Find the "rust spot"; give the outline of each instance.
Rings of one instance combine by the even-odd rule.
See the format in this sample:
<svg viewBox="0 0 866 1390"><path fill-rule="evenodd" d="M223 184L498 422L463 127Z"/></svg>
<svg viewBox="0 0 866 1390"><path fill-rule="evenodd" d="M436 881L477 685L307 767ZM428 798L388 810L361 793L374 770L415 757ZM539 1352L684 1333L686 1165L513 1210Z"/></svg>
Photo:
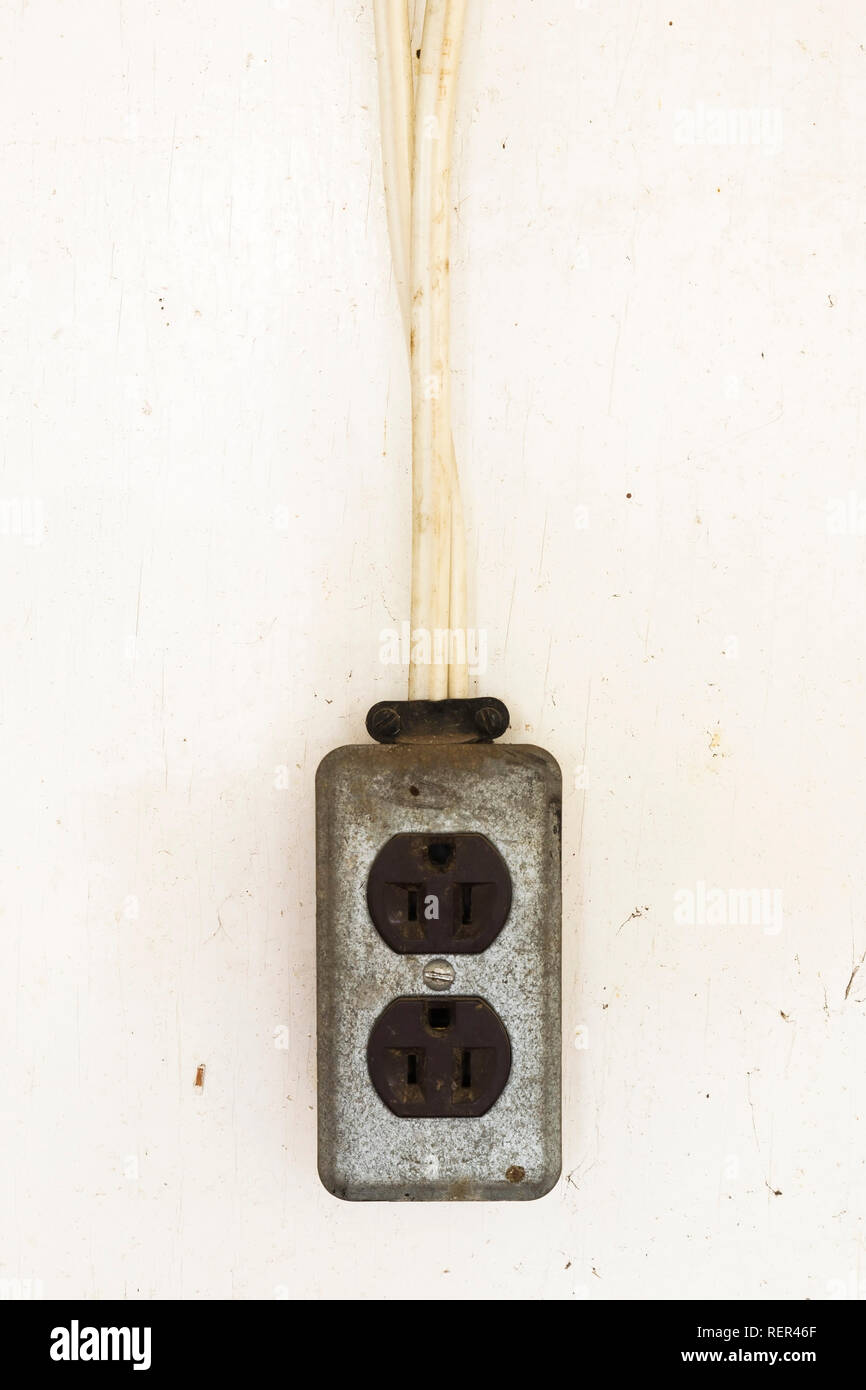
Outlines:
<svg viewBox="0 0 866 1390"><path fill-rule="evenodd" d="M516 1165L512 1165L507 1170L505 1176L508 1181L515 1184L523 1181L525 1177L525 1170L522 1166Z"/></svg>
<svg viewBox="0 0 866 1390"><path fill-rule="evenodd" d="M194 1085L194 1089L202 1090L204 1085L205 1071L205 1064L199 1064L196 1070Z"/></svg>

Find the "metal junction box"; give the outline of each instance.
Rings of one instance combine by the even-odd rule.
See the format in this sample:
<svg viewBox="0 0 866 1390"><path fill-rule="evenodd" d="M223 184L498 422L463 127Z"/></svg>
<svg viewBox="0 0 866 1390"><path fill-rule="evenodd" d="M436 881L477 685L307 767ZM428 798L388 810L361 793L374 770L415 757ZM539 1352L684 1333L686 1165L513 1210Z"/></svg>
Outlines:
<svg viewBox="0 0 866 1390"><path fill-rule="evenodd" d="M403 742L338 748L323 760L317 774L318 1159L321 1180L331 1193L347 1200L523 1200L541 1197L555 1185L560 1172L561 1030L560 770L552 756L537 747L479 742Z"/></svg>

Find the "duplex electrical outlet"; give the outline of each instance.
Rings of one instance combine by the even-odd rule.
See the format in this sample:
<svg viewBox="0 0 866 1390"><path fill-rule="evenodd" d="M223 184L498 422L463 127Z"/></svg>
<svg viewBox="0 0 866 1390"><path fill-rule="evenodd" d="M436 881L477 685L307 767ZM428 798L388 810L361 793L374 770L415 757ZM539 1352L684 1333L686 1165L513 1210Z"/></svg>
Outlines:
<svg viewBox="0 0 866 1390"><path fill-rule="evenodd" d="M561 777L555 760L541 748L492 742L402 741L396 736L387 743L339 748L324 758L317 775L317 948L319 1173L328 1191L348 1200L519 1200L540 1197L556 1183L560 1167L560 829ZM417 701L403 722L413 730L426 711Z"/></svg>

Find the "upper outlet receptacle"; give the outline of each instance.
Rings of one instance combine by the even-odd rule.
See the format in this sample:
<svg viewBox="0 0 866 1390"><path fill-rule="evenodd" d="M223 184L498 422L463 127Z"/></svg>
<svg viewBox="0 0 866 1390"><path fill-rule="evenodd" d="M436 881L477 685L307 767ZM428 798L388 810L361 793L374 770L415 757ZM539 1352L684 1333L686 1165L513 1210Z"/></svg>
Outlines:
<svg viewBox="0 0 866 1390"><path fill-rule="evenodd" d="M485 836L475 833L404 834L393 836L379 852L370 871L367 888L368 907L374 925L391 949L402 954L456 954L479 953L487 949L505 924L511 907L512 887L508 867L498 850Z"/></svg>

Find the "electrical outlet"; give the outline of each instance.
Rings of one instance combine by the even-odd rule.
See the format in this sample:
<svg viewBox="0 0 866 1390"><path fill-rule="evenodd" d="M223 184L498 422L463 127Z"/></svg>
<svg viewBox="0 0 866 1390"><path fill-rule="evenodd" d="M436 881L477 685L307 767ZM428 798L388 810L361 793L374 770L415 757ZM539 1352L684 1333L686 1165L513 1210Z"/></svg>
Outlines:
<svg viewBox="0 0 866 1390"><path fill-rule="evenodd" d="M381 744L339 748L324 758L317 775L317 948L319 1173L327 1190L347 1200L519 1200L540 1197L556 1183L560 1166L560 832L561 776L553 757L537 747L456 741L486 728L471 701L398 705L399 716L379 722ZM428 717L448 734L426 737Z"/></svg>
<svg viewBox="0 0 866 1390"><path fill-rule="evenodd" d="M374 1025L367 1047L368 1068L374 1087L389 1110L402 1117L476 1117L485 1114L497 1100L507 1082L511 1066L510 1040L500 1017L485 1001L476 997L443 998L417 996L400 998L389 1004Z"/></svg>
<svg viewBox="0 0 866 1390"><path fill-rule="evenodd" d="M392 837L374 859L367 886L367 901L372 921L388 945L397 953L478 953L488 948L504 925L511 907L512 893L509 871L499 852L483 834L402 834Z"/></svg>

